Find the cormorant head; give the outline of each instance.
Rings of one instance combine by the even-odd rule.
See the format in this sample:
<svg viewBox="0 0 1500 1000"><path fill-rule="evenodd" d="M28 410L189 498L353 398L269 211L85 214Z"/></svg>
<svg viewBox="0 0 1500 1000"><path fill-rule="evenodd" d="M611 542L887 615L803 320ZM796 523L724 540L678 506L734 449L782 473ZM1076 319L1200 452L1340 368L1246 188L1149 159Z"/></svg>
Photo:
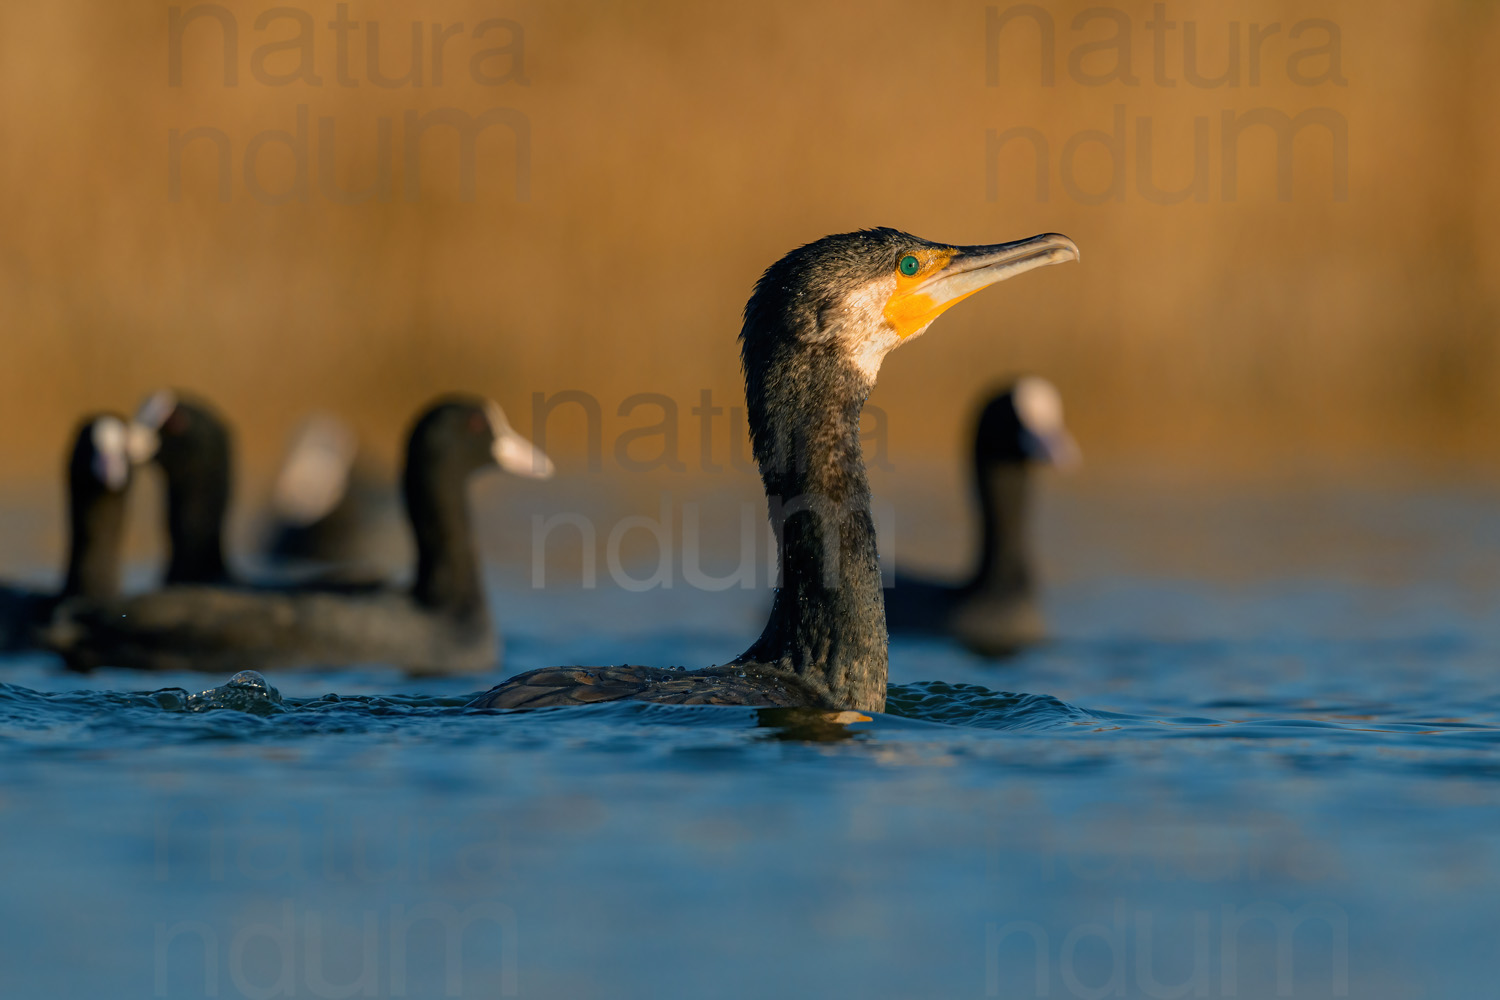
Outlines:
<svg viewBox="0 0 1500 1000"><path fill-rule="evenodd" d="M887 227L825 237L796 249L771 266L760 279L746 307L742 352L747 371L763 364L780 350L817 345L832 346L869 384L873 384L884 356L899 344L919 336L941 313L984 287L1035 268L1080 258L1074 241L1060 234L1045 234L1009 243L975 246L938 244Z"/></svg>
<svg viewBox="0 0 1500 1000"><path fill-rule="evenodd" d="M97 494L101 491L116 494L125 492L131 481L131 459L127 424L123 418L114 414L98 414L84 419L78 428L69 462L69 480L76 495L81 491Z"/></svg>
<svg viewBox="0 0 1500 1000"><path fill-rule="evenodd" d="M419 465L442 465L468 473L490 465L497 465L506 472L531 478L549 479L554 473L554 464L544 453L510 426L501 408L492 401L477 396L453 395L438 399L420 414L410 432L408 450L408 475L412 474Z"/></svg>
<svg viewBox="0 0 1500 1000"><path fill-rule="evenodd" d="M993 396L981 412L975 434L975 460L981 466L1043 462L1062 468L1071 468L1081 461L1080 451L1064 424L1062 398L1052 383L1038 376L1024 376Z"/></svg>

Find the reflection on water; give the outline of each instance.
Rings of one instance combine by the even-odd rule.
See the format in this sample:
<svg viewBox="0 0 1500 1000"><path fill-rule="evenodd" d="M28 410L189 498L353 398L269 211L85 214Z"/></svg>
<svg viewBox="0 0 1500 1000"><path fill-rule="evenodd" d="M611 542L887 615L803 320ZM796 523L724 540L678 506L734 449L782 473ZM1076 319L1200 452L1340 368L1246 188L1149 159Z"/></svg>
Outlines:
<svg viewBox="0 0 1500 1000"><path fill-rule="evenodd" d="M6 996L502 996L613 997L810 995L1067 997L1164 996L1440 998L1493 996L1500 971L1494 939L1500 886L1500 596L1500 510L1460 495L1306 507L1221 503L1155 546L1126 511L1073 498L1054 505L1045 525L1056 641L997 666L933 641L894 643L890 708L883 716L625 704L510 714L466 711L475 679L411 681L381 670L269 677L280 700L248 679L205 693L202 677L60 674L45 656L16 657L0 676L0 834L7 874L0 906L0 993ZM762 593L530 592L520 576L497 572L496 608L508 631L507 673L556 661L706 663L734 654L757 631ZM1362 548L1352 517L1376 538Z"/></svg>

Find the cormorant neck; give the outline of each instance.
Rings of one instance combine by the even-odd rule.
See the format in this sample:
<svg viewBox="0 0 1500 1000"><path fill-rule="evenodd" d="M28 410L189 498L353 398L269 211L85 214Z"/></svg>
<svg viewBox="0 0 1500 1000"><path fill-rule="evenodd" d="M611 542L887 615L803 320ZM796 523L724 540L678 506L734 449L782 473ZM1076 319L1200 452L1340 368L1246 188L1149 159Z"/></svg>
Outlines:
<svg viewBox="0 0 1500 1000"><path fill-rule="evenodd" d="M866 475L858 436L859 416L871 383L842 356L836 344L781 343L759 365L746 361L747 411L779 549L781 576L765 631L738 662L761 663L792 671L827 700L830 707L883 711L887 682L887 639L882 588Z"/></svg>
<svg viewBox="0 0 1500 1000"><path fill-rule="evenodd" d="M167 473L167 509L168 531L171 553L166 579L167 584L214 584L226 582L228 575L223 553L222 536L230 492L227 460L221 467L205 469L201 475L195 469L193 475Z"/></svg>
<svg viewBox="0 0 1500 1000"><path fill-rule="evenodd" d="M69 511L70 515L70 543L66 577L62 592L63 597L81 596L93 599L105 599L117 596L120 580L120 566L125 516L125 492L109 492L92 481L88 484L70 483Z"/></svg>
<svg viewBox="0 0 1500 1000"><path fill-rule="evenodd" d="M413 596L423 606L462 616L483 614L485 608L465 491L469 469L461 467L452 458L427 454L414 445L409 452L404 477L404 497L416 544L418 561Z"/></svg>
<svg viewBox="0 0 1500 1000"><path fill-rule="evenodd" d="M982 520L982 545L980 562L966 590L998 594L1024 594L1032 587L1026 535L1030 500L1030 473L1028 464L1023 461L980 463L976 468L976 484Z"/></svg>

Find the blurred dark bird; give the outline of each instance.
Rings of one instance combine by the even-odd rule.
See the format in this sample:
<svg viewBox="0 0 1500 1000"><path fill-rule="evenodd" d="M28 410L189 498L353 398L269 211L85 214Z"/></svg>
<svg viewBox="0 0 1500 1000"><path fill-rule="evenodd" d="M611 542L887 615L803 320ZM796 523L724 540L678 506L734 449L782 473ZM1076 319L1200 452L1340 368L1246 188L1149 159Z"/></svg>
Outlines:
<svg viewBox="0 0 1500 1000"><path fill-rule="evenodd" d="M779 546L781 578L765 630L749 650L727 665L692 671L632 666L545 668L516 676L472 702L473 707L505 709L581 704L622 699L689 704L720 704L880 711L886 703L887 631L867 480L858 437L859 415L886 353L923 332L944 310L991 284L1035 268L1077 259L1077 247L1066 236L1048 234L1006 244L963 247L934 243L887 228L826 237L791 252L765 271L746 306L741 342L749 424Z"/></svg>
<svg viewBox="0 0 1500 1000"><path fill-rule="evenodd" d="M1006 656L1045 637L1045 624L1036 600L1028 537L1032 466L1038 462L1069 469L1080 461L1079 450L1065 427L1061 397L1053 385L1040 377L1027 375L993 396L981 411L974 434L973 470L982 527L978 564L966 583L947 585L897 573L895 584L886 594L887 623L891 633L952 635L971 650L987 656Z"/></svg>
<svg viewBox="0 0 1500 1000"><path fill-rule="evenodd" d="M382 580L369 559L376 535L369 526L385 503L367 467L354 467L357 445L353 430L331 417L315 417L304 423L294 441L273 488L270 563L252 582L274 588L297 584L321 588L374 587ZM226 585L246 582L225 557L225 525L232 491L233 435L225 418L208 401L168 389L151 394L142 404L132 425L133 433L156 444L150 457L162 472L166 495L165 522L169 553L163 583Z"/></svg>
<svg viewBox="0 0 1500 1000"><path fill-rule="evenodd" d="M367 567L389 533L381 531L390 520L387 512L395 497L362 456L357 435L346 423L328 414L314 414L296 429L272 489L264 547L265 559L279 568L330 570L337 567Z"/></svg>
<svg viewBox="0 0 1500 1000"><path fill-rule="evenodd" d="M472 673L493 670L499 661L497 635L486 605L472 534L465 487L471 474L493 464L516 475L544 478L553 474L551 461L511 428L498 406L478 397L445 397L420 414L409 435L402 489L417 548L416 580L409 590L379 589L354 592L300 588L286 590L176 583L146 594L112 600L72 599L63 602L47 632L48 644L78 670L108 665L143 669L230 672L246 669L289 669L366 663L394 665L414 674Z"/></svg>
<svg viewBox="0 0 1500 1000"><path fill-rule="evenodd" d="M225 584L232 580L224 558L223 530L232 490L232 436L226 421L208 402L164 389L148 397L138 410L133 426L141 436L154 437L155 445L151 458L162 471L166 489L166 524L169 555L164 584Z"/></svg>
<svg viewBox="0 0 1500 1000"><path fill-rule="evenodd" d="M37 642L37 629L45 625L59 601L72 597L109 600L118 594L121 574L121 552L125 527L126 497L132 478L132 450L137 446L123 417L108 413L85 417L74 436L66 470L69 522L69 549L63 585L59 592L51 593L0 584L0 651L11 652L29 648Z"/></svg>

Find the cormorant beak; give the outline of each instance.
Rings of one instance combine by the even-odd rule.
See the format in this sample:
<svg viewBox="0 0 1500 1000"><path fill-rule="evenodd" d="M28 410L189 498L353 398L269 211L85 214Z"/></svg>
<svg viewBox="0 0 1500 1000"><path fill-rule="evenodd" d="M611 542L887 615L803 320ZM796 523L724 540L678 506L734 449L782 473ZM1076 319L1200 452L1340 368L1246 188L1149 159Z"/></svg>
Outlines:
<svg viewBox="0 0 1500 1000"><path fill-rule="evenodd" d="M1036 268L1081 259L1075 243L1065 235L1050 233L1002 244L948 248L927 256L920 270L910 277L898 273L898 287L887 303L883 314L903 339L921 332L944 311L986 287Z"/></svg>
<svg viewBox="0 0 1500 1000"><path fill-rule="evenodd" d="M491 402L486 406L486 412L494 437L492 452L495 461L505 472L529 478L546 479L551 478L555 471L554 463L546 454L512 428L499 406Z"/></svg>

